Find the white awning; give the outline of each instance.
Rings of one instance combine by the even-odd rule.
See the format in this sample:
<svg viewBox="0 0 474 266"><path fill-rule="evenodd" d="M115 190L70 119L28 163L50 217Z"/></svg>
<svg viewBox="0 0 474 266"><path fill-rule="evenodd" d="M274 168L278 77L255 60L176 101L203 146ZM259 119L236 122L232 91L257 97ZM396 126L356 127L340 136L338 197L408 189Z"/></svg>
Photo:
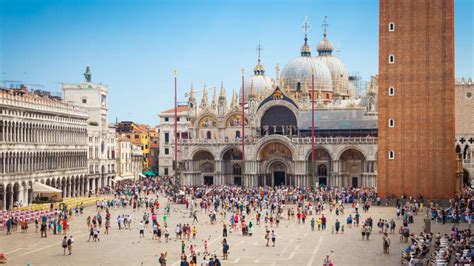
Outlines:
<svg viewBox="0 0 474 266"><path fill-rule="evenodd" d="M39 182L34 182L33 185L33 192L36 193L60 193L63 191L61 190L57 189L47 185L43 184Z"/></svg>
<svg viewBox="0 0 474 266"><path fill-rule="evenodd" d="M145 178L146 176L144 174L140 173L139 172L139 177Z"/></svg>
<svg viewBox="0 0 474 266"><path fill-rule="evenodd" d="M113 182L117 182L125 180L133 180L134 178L134 176L117 176L113 179L112 180Z"/></svg>

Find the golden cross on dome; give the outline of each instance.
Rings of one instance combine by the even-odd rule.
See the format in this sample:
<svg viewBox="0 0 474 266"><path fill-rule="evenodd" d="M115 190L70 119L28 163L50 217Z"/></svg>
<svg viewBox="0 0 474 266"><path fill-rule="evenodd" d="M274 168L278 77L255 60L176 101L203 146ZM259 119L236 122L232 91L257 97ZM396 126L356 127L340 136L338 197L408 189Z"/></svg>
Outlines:
<svg viewBox="0 0 474 266"><path fill-rule="evenodd" d="M327 28L329 25L327 22L327 16L324 16L324 19L322 24L321 25L323 28L323 32L324 30L323 36L326 37L327 35Z"/></svg>
<svg viewBox="0 0 474 266"><path fill-rule="evenodd" d="M306 15L303 25L301 27L306 36L309 31L311 27L311 26L308 20L308 18Z"/></svg>
<svg viewBox="0 0 474 266"><path fill-rule="evenodd" d="M260 41L259 43L256 50L258 53L258 62L260 63L261 52L263 49L260 44Z"/></svg>

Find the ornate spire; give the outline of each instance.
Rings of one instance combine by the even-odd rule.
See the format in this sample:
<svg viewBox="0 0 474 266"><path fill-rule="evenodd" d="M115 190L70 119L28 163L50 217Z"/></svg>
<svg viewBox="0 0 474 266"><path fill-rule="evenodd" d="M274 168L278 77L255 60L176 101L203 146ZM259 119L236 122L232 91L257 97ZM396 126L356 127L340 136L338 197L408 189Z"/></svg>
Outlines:
<svg viewBox="0 0 474 266"><path fill-rule="evenodd" d="M305 17L305 19L303 24L301 27L304 33L305 33L304 44L301 48L301 56L311 56L311 50L307 42L308 40L307 35L311 27L310 23L309 25L308 17Z"/></svg>
<svg viewBox="0 0 474 266"><path fill-rule="evenodd" d="M201 104L201 106L199 106L203 109L206 109L208 106L208 97L206 88L204 86L202 99Z"/></svg>
<svg viewBox="0 0 474 266"><path fill-rule="evenodd" d="M190 90L188 94L188 101L190 102L194 102L196 98L195 99L195 94L193 86L193 84L191 84L191 86Z"/></svg>
<svg viewBox="0 0 474 266"><path fill-rule="evenodd" d="M326 38L327 36L327 28L329 25L327 22L327 16L325 16L322 24L321 25L323 28L323 37Z"/></svg>
<svg viewBox="0 0 474 266"><path fill-rule="evenodd" d="M231 104L231 108L234 109L238 109L239 104L238 101L238 96L236 92L234 90L233 93Z"/></svg>
<svg viewBox="0 0 474 266"><path fill-rule="evenodd" d="M276 74L276 78L275 79L277 82L278 84L280 80L280 66L278 62L275 67Z"/></svg>
<svg viewBox="0 0 474 266"><path fill-rule="evenodd" d="M327 22L327 16L325 16L322 24L321 25L323 28L323 39L317 46L317 50L320 56L321 55L331 55L333 50L333 46L331 42L327 39L327 28L329 25Z"/></svg>
<svg viewBox="0 0 474 266"><path fill-rule="evenodd" d="M251 83L249 95L249 98L255 98L256 96L256 92L254 86L253 80L252 78Z"/></svg>
<svg viewBox="0 0 474 266"><path fill-rule="evenodd" d="M221 86L220 91L219 99L224 99L226 98L225 89L223 85L223 82L221 82Z"/></svg>
<svg viewBox="0 0 474 266"><path fill-rule="evenodd" d="M257 50L258 58L258 62L254 69L254 74L257 75L263 75L265 71L263 65L261 63L261 52L263 49L259 43L256 50Z"/></svg>
<svg viewBox="0 0 474 266"><path fill-rule="evenodd" d="M217 109L217 99L216 90L214 86L213 90L213 94L212 98L211 107L214 111L215 110Z"/></svg>

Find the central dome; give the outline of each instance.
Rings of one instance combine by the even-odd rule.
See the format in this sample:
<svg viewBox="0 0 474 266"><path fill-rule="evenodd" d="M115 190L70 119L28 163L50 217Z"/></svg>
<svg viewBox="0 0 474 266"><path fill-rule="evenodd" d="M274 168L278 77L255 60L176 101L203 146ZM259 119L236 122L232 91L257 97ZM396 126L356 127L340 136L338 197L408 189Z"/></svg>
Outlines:
<svg viewBox="0 0 474 266"><path fill-rule="evenodd" d="M311 57L310 49L307 44L307 40L305 37L305 43L301 49L301 56L293 59L284 67L281 74L282 86L291 91L301 91L305 89L311 90L312 72L314 68L314 80L315 90L328 91L332 91L332 79L331 74L327 66L323 63Z"/></svg>

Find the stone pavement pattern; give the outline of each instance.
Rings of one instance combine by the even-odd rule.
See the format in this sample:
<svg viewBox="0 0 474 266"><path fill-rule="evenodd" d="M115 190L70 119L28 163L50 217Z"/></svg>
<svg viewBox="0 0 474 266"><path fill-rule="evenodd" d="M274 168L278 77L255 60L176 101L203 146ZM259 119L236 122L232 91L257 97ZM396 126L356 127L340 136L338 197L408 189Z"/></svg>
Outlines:
<svg viewBox="0 0 474 266"><path fill-rule="evenodd" d="M183 205L172 205L172 213L168 220L170 234L173 238L169 243L160 242L151 239L152 235L150 226L145 231L145 238L140 238L136 228L143 214L143 209L139 212L133 212L131 208L112 210L110 235L104 235L102 229L100 235L100 242L87 242L88 234L86 217L96 213L95 207L86 208L83 215L72 217L70 234L76 239L72 256L63 256L61 241L63 236L48 234L48 238L40 238L39 233L34 233L34 225L30 226L28 233L15 232L9 236L2 234L0 238L0 252L5 252L8 259L8 265L60 265L157 265L160 252L168 251L168 265L178 265L182 242L174 240L176 223L192 223L191 218ZM387 255L382 253L382 236L374 227L370 242L361 239L360 228L345 228L345 234L331 234L331 227L337 218L344 224L347 216L353 209L346 204L346 214L338 217L334 213L324 212L328 218L328 230L311 232L310 224L311 215L305 224L298 224L294 221L282 220L279 228L274 228L277 235L276 247L266 247L264 237L265 225L255 226L253 237L241 236L239 232L230 234L227 239L230 246L229 261L221 261L225 265L321 265L326 254L330 254L335 265L400 265L400 252L407 246L399 241L398 229L402 220L396 220L397 226L396 234L391 235L391 254ZM199 253L203 250L203 242L206 238L209 243L209 251L221 255L222 224L210 225L206 214L199 214L199 221L197 239L190 242L196 245ZM387 219L396 218L394 207L374 207L367 213L361 212L361 221L371 216L376 224L379 218ZM131 230L117 230L116 217L120 214L131 214L133 219ZM410 225L411 232L421 233L423 215L419 214L415 219L415 224ZM432 224L433 232L448 232L452 226ZM187 254L189 254L189 242L185 241ZM162 215L158 215L158 220L162 225ZM202 259L202 253L198 258L198 266ZM165 206L164 200L160 206Z"/></svg>

